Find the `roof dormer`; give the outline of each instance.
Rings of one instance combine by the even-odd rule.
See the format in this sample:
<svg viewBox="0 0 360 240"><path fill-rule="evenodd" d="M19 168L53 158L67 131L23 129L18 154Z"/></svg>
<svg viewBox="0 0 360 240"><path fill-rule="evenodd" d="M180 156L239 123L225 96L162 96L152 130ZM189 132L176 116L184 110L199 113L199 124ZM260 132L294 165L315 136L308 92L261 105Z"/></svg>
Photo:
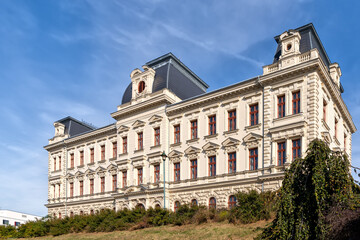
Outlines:
<svg viewBox="0 0 360 240"><path fill-rule="evenodd" d="M155 71L151 68L145 65L142 67L144 71L139 70L141 69L136 69L132 71L130 75L132 84L132 100L137 100L146 96L152 93L154 79L155 77Z"/></svg>

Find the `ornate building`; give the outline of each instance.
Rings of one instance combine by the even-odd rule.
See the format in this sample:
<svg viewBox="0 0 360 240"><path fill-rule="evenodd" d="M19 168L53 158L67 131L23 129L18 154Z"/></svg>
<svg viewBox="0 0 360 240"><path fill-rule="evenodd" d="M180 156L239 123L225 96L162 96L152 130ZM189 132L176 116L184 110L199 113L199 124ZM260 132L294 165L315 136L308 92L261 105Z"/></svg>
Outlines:
<svg viewBox="0 0 360 240"><path fill-rule="evenodd" d="M49 152L49 185L47 206L50 214L58 217L76 214L89 214L104 208L119 209L141 206L146 208L160 206L175 210L182 203L201 204L213 207L231 207L236 200L234 195L237 191L250 189L271 190L279 188L284 175L284 169L296 158L304 155L309 142L316 138L325 140L333 150L343 152L351 158L351 136L356 130L350 114L341 96L343 89L340 81L341 71L338 63L331 63L312 24L284 32L275 38L278 45L273 63L264 67L262 75L207 93L208 85L171 53L146 63L142 70L136 69L130 73L131 82L125 91L121 103L111 115L116 122L101 128L95 128L70 117L54 122L55 135L44 148ZM168 155L163 161L162 152Z"/></svg>

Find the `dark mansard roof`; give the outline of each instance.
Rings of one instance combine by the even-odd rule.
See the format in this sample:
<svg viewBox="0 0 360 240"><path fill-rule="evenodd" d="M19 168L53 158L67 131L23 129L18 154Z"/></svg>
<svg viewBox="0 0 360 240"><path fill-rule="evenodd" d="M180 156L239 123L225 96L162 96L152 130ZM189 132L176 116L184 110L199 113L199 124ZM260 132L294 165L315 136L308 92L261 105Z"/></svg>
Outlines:
<svg viewBox="0 0 360 240"><path fill-rule="evenodd" d="M80 121L72 117L68 116L69 117L66 117L55 122L57 122L65 125L65 134L69 134L70 137L80 134L90 131L94 130L97 128L95 127L82 121Z"/></svg>
<svg viewBox="0 0 360 240"><path fill-rule="evenodd" d="M176 57L171 53L169 53L150 61L145 64L155 70L155 77L152 92L155 92L165 88L169 89L171 91L181 99L183 100L192 97L205 93L209 86L194 73ZM130 102L132 95L132 84L130 83L126 89L123 96L122 100L122 104Z"/></svg>

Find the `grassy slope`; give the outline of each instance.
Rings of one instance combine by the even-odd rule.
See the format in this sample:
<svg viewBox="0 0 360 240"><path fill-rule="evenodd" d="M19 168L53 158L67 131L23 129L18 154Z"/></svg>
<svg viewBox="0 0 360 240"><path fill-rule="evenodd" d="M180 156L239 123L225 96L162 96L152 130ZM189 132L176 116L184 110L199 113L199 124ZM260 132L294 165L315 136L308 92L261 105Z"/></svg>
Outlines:
<svg viewBox="0 0 360 240"><path fill-rule="evenodd" d="M242 225L237 225L225 223L210 223L198 225L170 226L155 227L132 231L122 231L106 233L91 233L69 234L56 237L49 237L35 238L38 240L52 239L53 240L79 240L118 239L130 240L137 239L145 240L156 239L161 239L163 240L168 239L172 240L195 239L204 239L208 240L213 239L252 239L261 232L261 231L269 221L260 221L252 224Z"/></svg>

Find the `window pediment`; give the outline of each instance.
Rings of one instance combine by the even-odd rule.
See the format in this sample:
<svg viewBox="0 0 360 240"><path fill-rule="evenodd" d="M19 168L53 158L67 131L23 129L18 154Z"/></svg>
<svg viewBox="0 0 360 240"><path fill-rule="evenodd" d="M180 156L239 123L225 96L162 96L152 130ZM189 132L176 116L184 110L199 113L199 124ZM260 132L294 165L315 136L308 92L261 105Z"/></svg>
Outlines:
<svg viewBox="0 0 360 240"><path fill-rule="evenodd" d="M135 128L141 127L145 125L145 122L144 122L140 120L136 120L132 125L134 129Z"/></svg>
<svg viewBox="0 0 360 240"><path fill-rule="evenodd" d="M262 136L258 134L252 133L250 133L246 135L243 139L243 141L247 147L255 147L259 145L260 145L261 139L262 141Z"/></svg>
<svg viewBox="0 0 360 240"><path fill-rule="evenodd" d="M77 171L74 175L77 179L82 180L83 180L84 174L83 172L79 171Z"/></svg>
<svg viewBox="0 0 360 240"><path fill-rule="evenodd" d="M197 158L198 154L200 153L201 149L191 146L189 147L185 150L185 154L186 154L188 158Z"/></svg>
<svg viewBox="0 0 360 240"><path fill-rule="evenodd" d="M94 171L98 174L100 173L104 173L106 170L106 169L100 166Z"/></svg>
<svg viewBox="0 0 360 240"><path fill-rule="evenodd" d="M210 142L209 142L202 147L202 148L206 154L206 155L210 156L211 155L216 155L217 151L218 150L220 146L217 144Z"/></svg>
<svg viewBox="0 0 360 240"><path fill-rule="evenodd" d="M116 174L117 172L117 166L113 164L111 164L107 167L107 171L111 173L112 174Z"/></svg>
<svg viewBox="0 0 360 240"><path fill-rule="evenodd" d="M120 125L117 130L118 134L119 133L125 132L129 130L129 127L128 127L124 125Z"/></svg>
<svg viewBox="0 0 360 240"><path fill-rule="evenodd" d="M182 155L183 157L183 153L176 150L174 150L170 152L168 156L170 160L170 161L175 162L180 162L181 160Z"/></svg>
<svg viewBox="0 0 360 240"><path fill-rule="evenodd" d="M150 122L148 123L153 123L157 122L162 121L163 117L162 117L158 115L153 115L148 121Z"/></svg>
<svg viewBox="0 0 360 240"><path fill-rule="evenodd" d="M240 144L240 141L236 139L230 137L228 138L224 141L222 142L222 146L224 147L227 152L232 151L236 151L237 146Z"/></svg>

